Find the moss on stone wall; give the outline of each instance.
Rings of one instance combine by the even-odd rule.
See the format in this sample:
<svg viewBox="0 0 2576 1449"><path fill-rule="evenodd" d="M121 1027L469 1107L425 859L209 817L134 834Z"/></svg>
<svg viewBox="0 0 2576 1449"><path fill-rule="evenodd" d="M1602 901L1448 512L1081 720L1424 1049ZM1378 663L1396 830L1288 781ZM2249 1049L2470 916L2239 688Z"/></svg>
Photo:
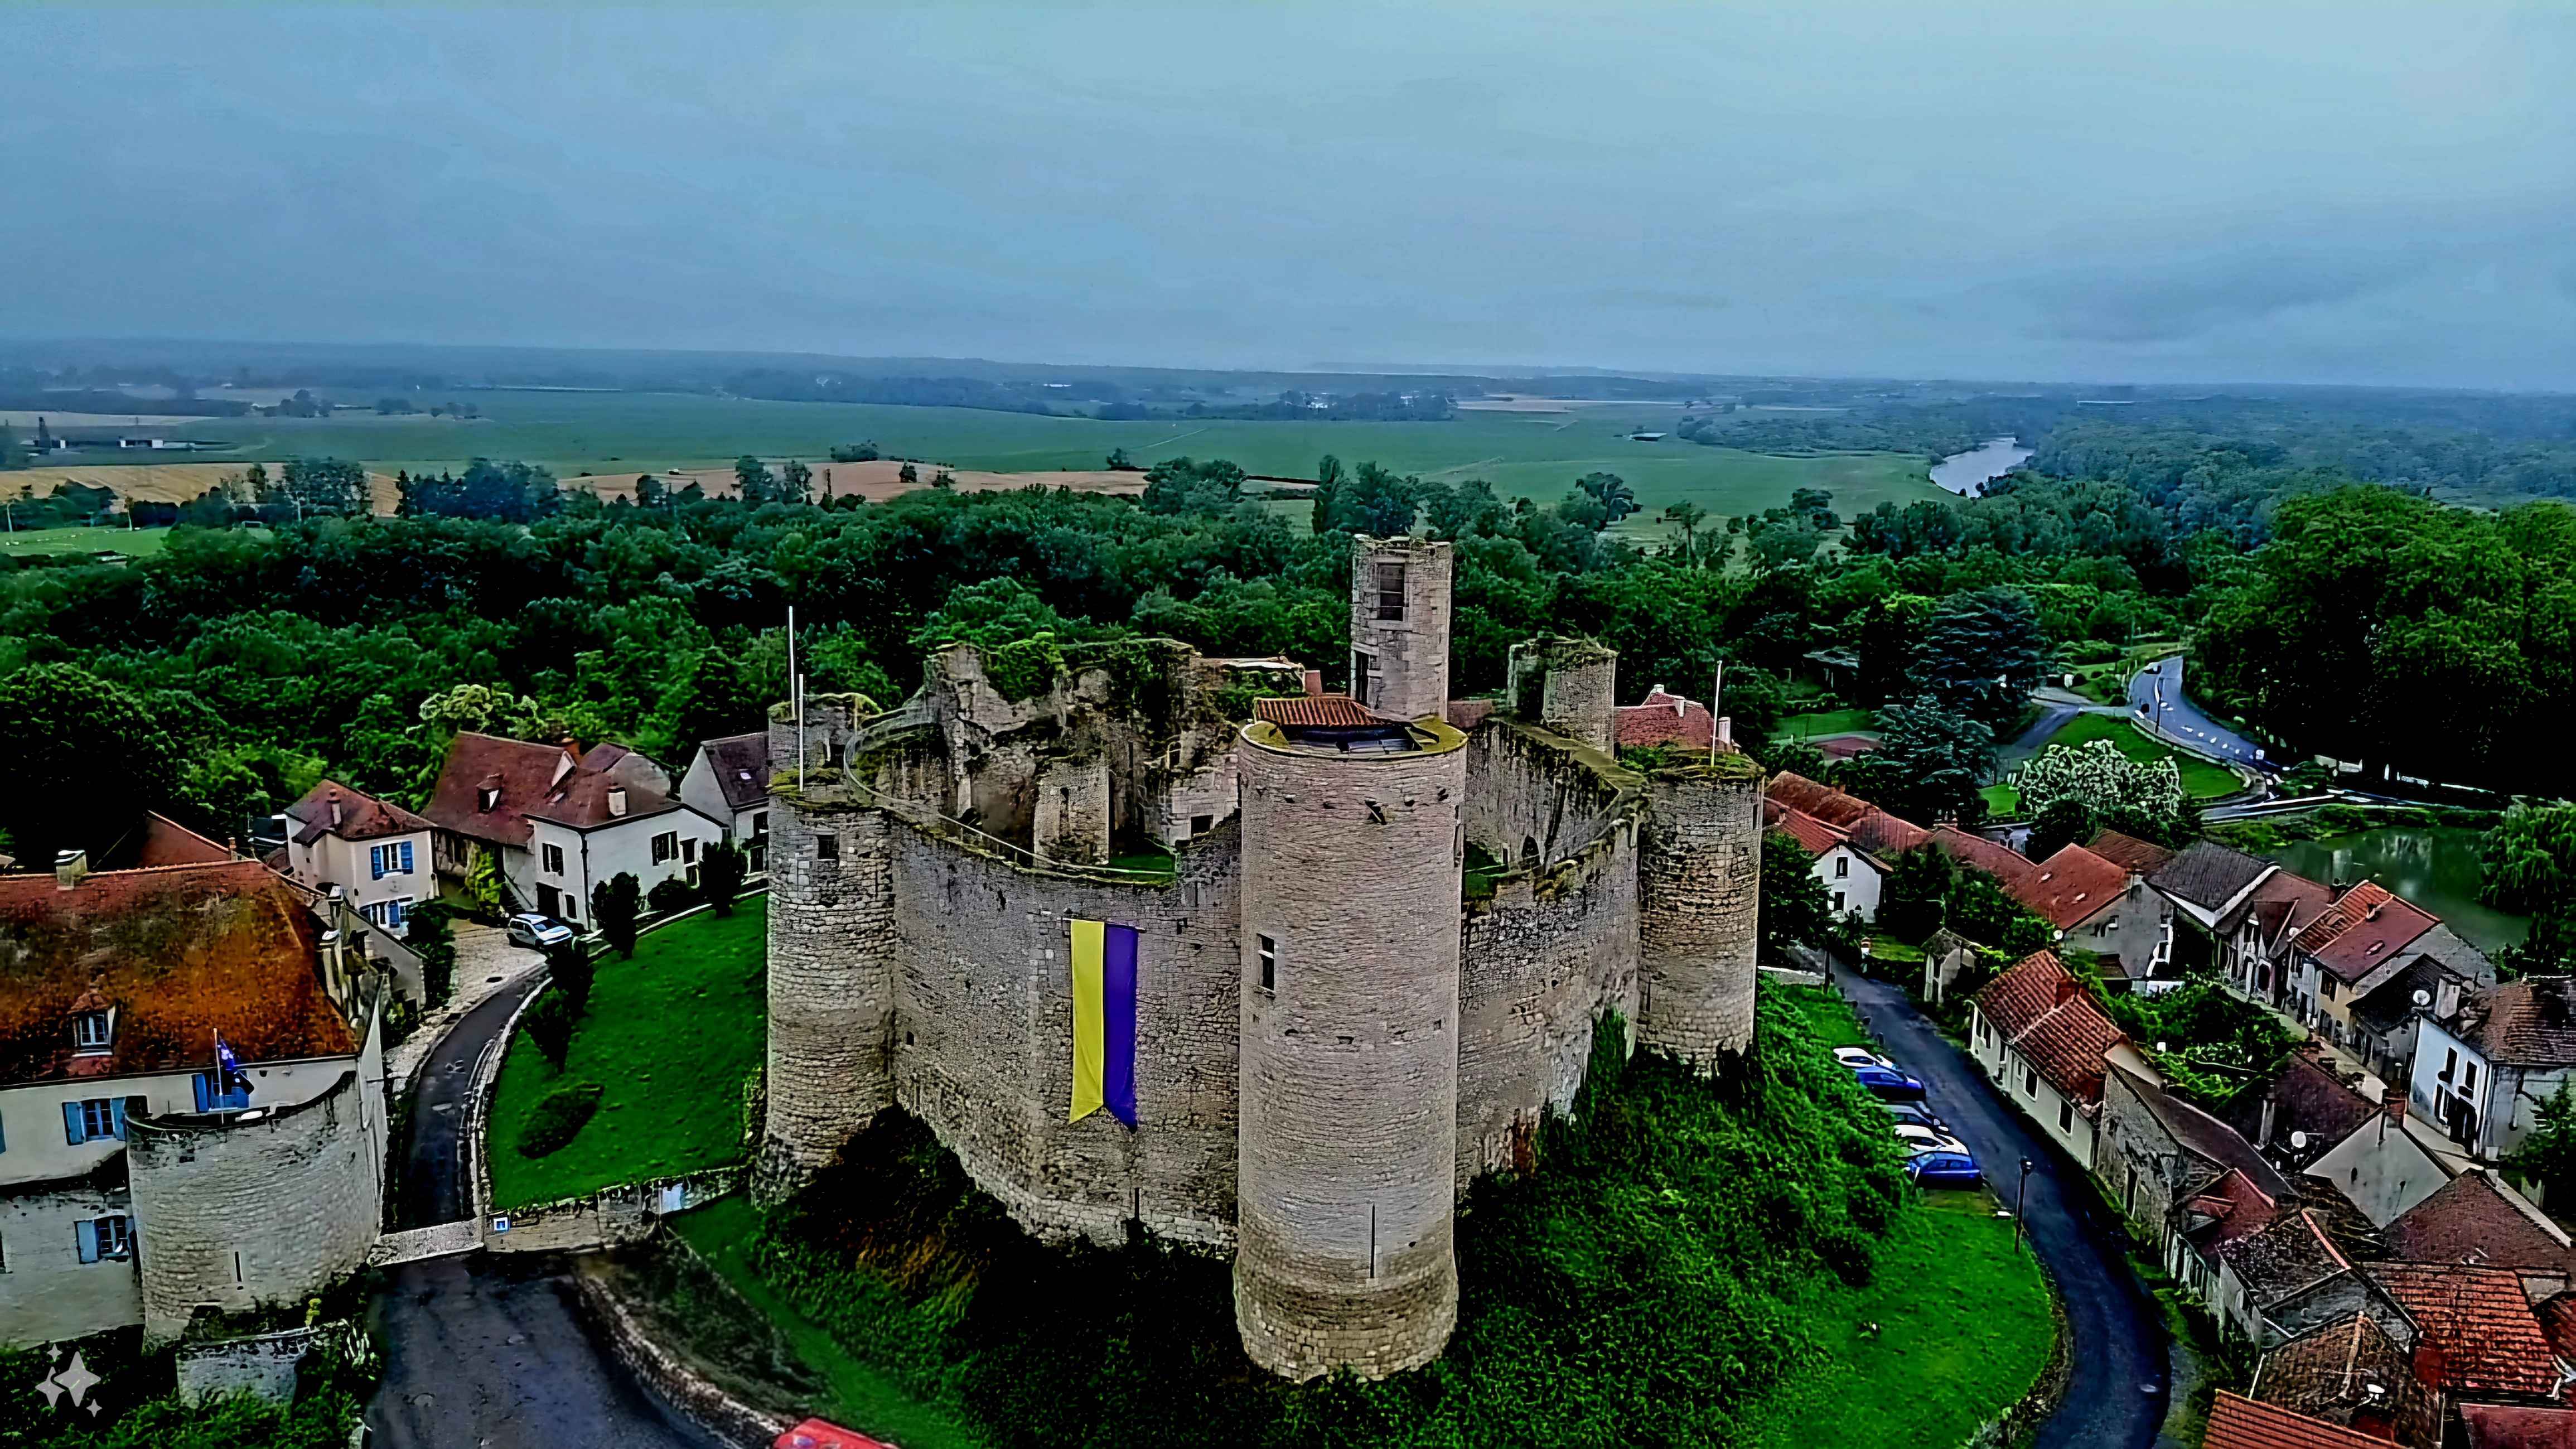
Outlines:
<svg viewBox="0 0 2576 1449"><path fill-rule="evenodd" d="M1064 655L1051 632L1041 632L1027 639L978 650L985 678L1005 700L1017 703L1051 692L1065 664Z"/></svg>

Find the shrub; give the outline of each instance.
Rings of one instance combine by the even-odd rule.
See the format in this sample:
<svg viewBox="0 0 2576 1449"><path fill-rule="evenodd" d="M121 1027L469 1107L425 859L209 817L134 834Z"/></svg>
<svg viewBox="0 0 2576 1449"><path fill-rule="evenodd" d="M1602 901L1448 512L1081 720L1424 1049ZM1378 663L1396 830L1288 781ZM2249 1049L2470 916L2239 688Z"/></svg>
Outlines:
<svg viewBox="0 0 2576 1449"><path fill-rule="evenodd" d="M646 897L647 904L655 914L667 914L683 909L695 903L696 894L683 877L673 876L660 881L651 888Z"/></svg>
<svg viewBox="0 0 2576 1449"><path fill-rule="evenodd" d="M715 915L721 917L730 916L747 869L745 853L730 841L718 841L708 846L702 856L700 893Z"/></svg>
<svg viewBox="0 0 2576 1449"><path fill-rule="evenodd" d="M545 950L546 961L555 992L564 998L568 1019L585 1015L595 977L595 968L587 943L578 936Z"/></svg>
<svg viewBox="0 0 2576 1449"><path fill-rule="evenodd" d="M523 1018L523 1026L539 1051L558 1072L565 1064L574 1021L574 1014L560 989L548 987Z"/></svg>
<svg viewBox="0 0 2576 1449"><path fill-rule="evenodd" d="M414 907L407 916L406 942L422 962L424 995L430 1008L442 1005L453 996L456 956L451 925L454 908L442 902L433 902Z"/></svg>
<svg viewBox="0 0 2576 1449"><path fill-rule="evenodd" d="M533 1158L543 1157L569 1144L599 1108L605 1090L598 1084L585 1082L561 1084L538 1102L520 1129L516 1146L522 1156Z"/></svg>
<svg viewBox="0 0 2576 1449"><path fill-rule="evenodd" d="M593 917L605 942L624 959L631 959L637 935L637 921L642 903L641 885L632 873L621 872L594 888L592 894Z"/></svg>

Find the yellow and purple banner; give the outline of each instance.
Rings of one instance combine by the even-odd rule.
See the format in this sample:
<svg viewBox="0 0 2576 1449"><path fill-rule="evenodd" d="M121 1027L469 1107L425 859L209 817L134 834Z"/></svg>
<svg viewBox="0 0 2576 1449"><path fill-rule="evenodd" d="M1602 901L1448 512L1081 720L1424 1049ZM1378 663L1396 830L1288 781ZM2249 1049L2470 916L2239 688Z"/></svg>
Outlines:
<svg viewBox="0 0 2576 1449"><path fill-rule="evenodd" d="M1070 961L1074 1016L1072 1097L1068 1121L1078 1121L1104 1106L1130 1128L1137 1124L1134 1081L1137 933L1133 927L1088 920L1072 920Z"/></svg>

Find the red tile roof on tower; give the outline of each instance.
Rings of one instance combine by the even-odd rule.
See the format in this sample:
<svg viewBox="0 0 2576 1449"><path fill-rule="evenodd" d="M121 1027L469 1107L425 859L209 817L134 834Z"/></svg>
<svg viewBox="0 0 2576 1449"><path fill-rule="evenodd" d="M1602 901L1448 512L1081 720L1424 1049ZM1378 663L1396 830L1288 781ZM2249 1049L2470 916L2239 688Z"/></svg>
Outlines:
<svg viewBox="0 0 2576 1449"><path fill-rule="evenodd" d="M417 813L325 778L283 812L293 824L292 838L299 844L308 844L328 834L350 841L364 841L432 829L431 823ZM332 806L339 805L336 823Z"/></svg>
<svg viewBox="0 0 2576 1449"><path fill-rule="evenodd" d="M2147 841L2105 828L2086 845L2094 854L2112 862L2128 872L2148 876L2172 861L2176 852Z"/></svg>
<svg viewBox="0 0 2576 1449"><path fill-rule="evenodd" d="M354 1053L358 1043L324 991L318 971L321 926L293 888L256 860L93 873L66 891L53 874L0 876L0 1085L78 1076L118 1076L178 1069L209 1063L217 1030L244 1060L271 1061ZM116 1011L110 1052L76 1055L71 1018L75 1004L93 991Z"/></svg>
<svg viewBox="0 0 2576 1449"><path fill-rule="evenodd" d="M2518 1274L2509 1270L2446 1264L2385 1262L2368 1265L2367 1274L2416 1321L2423 1335L2418 1354L2428 1343L2435 1352L2424 1372L2429 1385L2458 1395L2498 1393L2551 1394L2558 1383L2557 1357L2526 1297Z"/></svg>
<svg viewBox="0 0 2576 1449"><path fill-rule="evenodd" d="M2015 895L2031 911L2061 930L2074 926L2116 901L2129 882L2129 871L2085 847L2068 845L2037 866L2026 883L2027 894Z"/></svg>
<svg viewBox="0 0 2576 1449"><path fill-rule="evenodd" d="M1650 747L1668 744L1706 750L1713 739L1714 721L1707 706L1668 692L1658 683L1639 705L1618 707L1614 727L1616 744L1621 747Z"/></svg>
<svg viewBox="0 0 2576 1449"><path fill-rule="evenodd" d="M1973 998L1980 1012L2006 1040L2045 1079L2089 1110L2097 1109L2102 1097L2105 1055L2126 1038L2052 951L2043 950L2023 959L1988 983Z"/></svg>
<svg viewBox="0 0 2576 1449"><path fill-rule="evenodd" d="M1392 721L1371 711L1345 695L1300 695L1258 699L1256 703L1256 715L1259 720L1282 726L1318 728L1350 728L1385 725Z"/></svg>
<svg viewBox="0 0 2576 1449"><path fill-rule="evenodd" d="M2203 1449L2390 1449L2389 1441L2292 1412L2276 1405L2260 1403L2221 1389L2216 1395L2207 1420Z"/></svg>
<svg viewBox="0 0 2576 1449"><path fill-rule="evenodd" d="M2461 1174L2388 1223L2385 1232L2390 1258L2422 1263L2473 1263L2489 1267L2565 1271L2576 1265L2568 1237L2535 1208L2492 1181L2483 1171L2472 1169Z"/></svg>

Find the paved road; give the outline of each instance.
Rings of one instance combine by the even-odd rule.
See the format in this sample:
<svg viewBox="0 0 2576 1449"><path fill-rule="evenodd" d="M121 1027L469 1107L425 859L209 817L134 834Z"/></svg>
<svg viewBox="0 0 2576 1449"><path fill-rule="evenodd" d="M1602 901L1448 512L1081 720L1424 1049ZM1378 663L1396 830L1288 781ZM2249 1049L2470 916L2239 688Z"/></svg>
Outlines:
<svg viewBox="0 0 2576 1449"><path fill-rule="evenodd" d="M2025 1229L2061 1293L2073 1336L2072 1373L2062 1405L2033 1438L2034 1449L2145 1449L2154 1443L2166 1409L2167 1341L2159 1316L2100 1231L2068 1203L2090 1204L2074 1164L2061 1156L1994 1092L1974 1063L1946 1042L1895 985L1837 972L1837 979L1893 1057L1928 1084L1932 1106L1974 1153L2008 1200L2013 1192L2019 1158L2032 1159Z"/></svg>
<svg viewBox="0 0 2576 1449"><path fill-rule="evenodd" d="M2256 768L2264 767L2263 748L2211 719L2191 701L2183 688L2184 655L2167 656L2131 679L2127 698L2133 715L2157 723L2165 732L2198 751L2226 761Z"/></svg>
<svg viewBox="0 0 2576 1449"><path fill-rule="evenodd" d="M397 1267L390 1288L373 1306L373 1321L389 1348L386 1376L366 1415L380 1445L401 1449L716 1449L716 1443L663 1408L608 1359L575 1313L565 1265L553 1256L500 1257L478 1252ZM406 1156L397 1223L406 1228L457 1220L472 1211L459 1146L475 1062L535 983L514 984L466 1014L424 1063Z"/></svg>

